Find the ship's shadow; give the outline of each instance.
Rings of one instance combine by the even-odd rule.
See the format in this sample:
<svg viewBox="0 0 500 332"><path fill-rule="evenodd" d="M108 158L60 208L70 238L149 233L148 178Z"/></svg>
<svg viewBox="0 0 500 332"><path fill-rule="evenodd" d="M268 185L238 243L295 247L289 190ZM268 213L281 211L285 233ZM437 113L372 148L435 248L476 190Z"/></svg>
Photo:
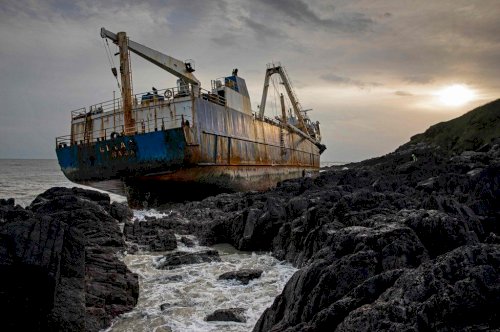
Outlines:
<svg viewBox="0 0 500 332"><path fill-rule="evenodd" d="M199 201L209 197L224 193L233 192L226 188L222 188L204 184L196 183L177 182L161 183L148 182L143 184L136 182L126 181L125 186L126 194L129 207L134 209L159 208L174 204L192 201Z"/></svg>

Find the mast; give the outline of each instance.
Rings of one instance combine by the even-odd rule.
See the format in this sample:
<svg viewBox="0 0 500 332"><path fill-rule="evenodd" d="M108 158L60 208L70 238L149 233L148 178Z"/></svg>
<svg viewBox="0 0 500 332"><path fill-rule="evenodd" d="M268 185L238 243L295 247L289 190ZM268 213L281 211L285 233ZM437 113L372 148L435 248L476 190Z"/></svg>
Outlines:
<svg viewBox="0 0 500 332"><path fill-rule="evenodd" d="M123 107L124 117L124 135L132 135L135 131L135 125L134 120L132 116L132 99L131 76L129 57L128 44L128 39L125 32L117 32L117 41L120 53L120 63L121 85L121 90Z"/></svg>

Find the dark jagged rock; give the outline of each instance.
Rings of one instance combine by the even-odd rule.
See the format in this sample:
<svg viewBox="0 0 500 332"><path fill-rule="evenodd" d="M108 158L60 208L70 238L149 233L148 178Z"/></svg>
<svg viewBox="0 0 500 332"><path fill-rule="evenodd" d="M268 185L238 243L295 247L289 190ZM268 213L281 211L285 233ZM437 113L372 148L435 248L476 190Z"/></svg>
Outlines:
<svg viewBox="0 0 500 332"><path fill-rule="evenodd" d="M440 255L460 246L469 244L477 244L479 241L478 237L482 237L483 233L482 227L478 220L454 217L442 212L435 210L418 210L414 211L402 211L397 215L402 217L402 222L406 225L414 230L432 257Z"/></svg>
<svg viewBox="0 0 500 332"><path fill-rule="evenodd" d="M167 216L162 218L150 217L146 216L144 220L139 220L137 219L132 222L125 223L124 230L124 234L128 241L131 241L143 246L144 249L148 251L165 251L172 250L177 248L177 241L174 233L184 235L192 232L191 227L193 226L188 223L176 212L172 212Z"/></svg>
<svg viewBox="0 0 500 332"><path fill-rule="evenodd" d="M240 282L245 285L246 285L252 280L258 278L262 275L263 271L262 270L252 269L243 269L236 271L232 271L224 273L218 277L218 280L236 280Z"/></svg>
<svg viewBox="0 0 500 332"><path fill-rule="evenodd" d="M113 202L110 207L110 211L111 216L117 220L122 223L132 220L133 216L133 211L129 208L127 204L123 203Z"/></svg>
<svg viewBox="0 0 500 332"><path fill-rule="evenodd" d="M122 313L132 309L136 305L138 294L138 280L117 257L118 252L124 249L124 241L121 235L117 220L113 217L109 196L93 191L76 188L51 188L39 196L25 209L13 206L13 201L6 204L0 203L0 211L4 211L4 205L9 205L8 214L2 214L4 221L0 226L0 275L2 279L0 286L0 309L3 317L2 326L9 330L42 330L97 331L109 326L111 319ZM24 317L29 319L19 319L15 317Z"/></svg>
<svg viewBox="0 0 500 332"><path fill-rule="evenodd" d="M8 199L0 199L0 224L7 222L17 221L22 220L26 220L32 217L33 215L30 211L26 210L19 205L15 205L15 200L12 198Z"/></svg>
<svg viewBox="0 0 500 332"><path fill-rule="evenodd" d="M246 318L244 315L245 309L243 308L230 308L228 309L219 309L215 310L212 314L206 315L208 316L204 319L207 321L230 321L239 322L243 323L246 322Z"/></svg>
<svg viewBox="0 0 500 332"><path fill-rule="evenodd" d="M168 227L166 227L160 222L155 219L140 221L136 219L133 223L126 223L124 229L124 234L127 239L140 245L145 246L145 250L150 251L169 251L177 248L177 241L173 230Z"/></svg>
<svg viewBox="0 0 500 332"><path fill-rule="evenodd" d="M195 244L194 240L191 239L185 236L182 236L180 240L180 242L187 246L188 247L194 247L195 245Z"/></svg>
<svg viewBox="0 0 500 332"><path fill-rule="evenodd" d="M36 211L43 207L46 210L59 207L63 210L67 208L63 204L65 200L69 200L69 196L77 197L84 201L96 203L108 211L111 204L109 195L97 191L84 189L75 187L71 188L58 187L54 187L49 189L35 198L28 208L32 210ZM62 198L52 205L46 206L47 203L58 198Z"/></svg>
<svg viewBox="0 0 500 332"><path fill-rule="evenodd" d="M185 205L179 211L189 222L190 228L203 244L229 243L240 250L268 250L279 259L286 260L301 268L289 281L282 292L260 318L253 331L395 330L484 330L500 328L499 317L494 310L498 305L500 241L500 140L498 128L500 121L500 99L454 121L438 125L387 155L360 162L327 169L316 177L284 181L271 191L221 195Z"/></svg>
<svg viewBox="0 0 500 332"><path fill-rule="evenodd" d="M383 330L390 326L402 330L481 330L500 327L500 318L497 309L500 304L500 246L479 245L462 247L439 257L434 261L426 263L416 269L404 272L398 280L375 301L364 307L351 311L338 327L339 330L352 331L369 326L371 330Z"/></svg>
<svg viewBox="0 0 500 332"><path fill-rule="evenodd" d="M193 252L182 252L180 251L168 253L157 261L156 267L160 269L173 269L178 267L181 265L191 264L195 264L207 262L220 262L221 260L217 251L215 250L203 250L205 251Z"/></svg>

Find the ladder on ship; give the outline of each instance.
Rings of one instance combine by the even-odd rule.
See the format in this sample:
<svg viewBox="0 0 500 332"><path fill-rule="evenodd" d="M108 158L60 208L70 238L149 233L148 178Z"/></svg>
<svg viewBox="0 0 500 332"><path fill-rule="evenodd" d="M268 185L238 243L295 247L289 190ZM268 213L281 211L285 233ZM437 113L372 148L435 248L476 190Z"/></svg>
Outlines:
<svg viewBox="0 0 500 332"><path fill-rule="evenodd" d="M93 121L92 116L91 118L92 113L90 110L87 114L86 112L84 127L84 143L90 143L92 136L91 138L93 126Z"/></svg>
<svg viewBox="0 0 500 332"><path fill-rule="evenodd" d="M284 134L285 129L283 125L281 125L280 128L280 138L281 156L287 155L286 154L285 137L284 139L285 132Z"/></svg>

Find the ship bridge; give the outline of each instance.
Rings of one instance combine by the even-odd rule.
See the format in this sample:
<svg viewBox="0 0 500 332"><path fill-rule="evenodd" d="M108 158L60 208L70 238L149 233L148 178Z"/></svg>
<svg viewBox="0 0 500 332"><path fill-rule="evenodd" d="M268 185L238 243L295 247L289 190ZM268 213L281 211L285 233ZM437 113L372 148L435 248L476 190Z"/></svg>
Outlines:
<svg viewBox="0 0 500 332"><path fill-rule="evenodd" d="M226 100L226 106L233 109L250 115L252 114L251 105L250 99L246 83L244 79L236 75L237 71L233 71L233 75L217 79L212 81L212 93L216 94Z"/></svg>

